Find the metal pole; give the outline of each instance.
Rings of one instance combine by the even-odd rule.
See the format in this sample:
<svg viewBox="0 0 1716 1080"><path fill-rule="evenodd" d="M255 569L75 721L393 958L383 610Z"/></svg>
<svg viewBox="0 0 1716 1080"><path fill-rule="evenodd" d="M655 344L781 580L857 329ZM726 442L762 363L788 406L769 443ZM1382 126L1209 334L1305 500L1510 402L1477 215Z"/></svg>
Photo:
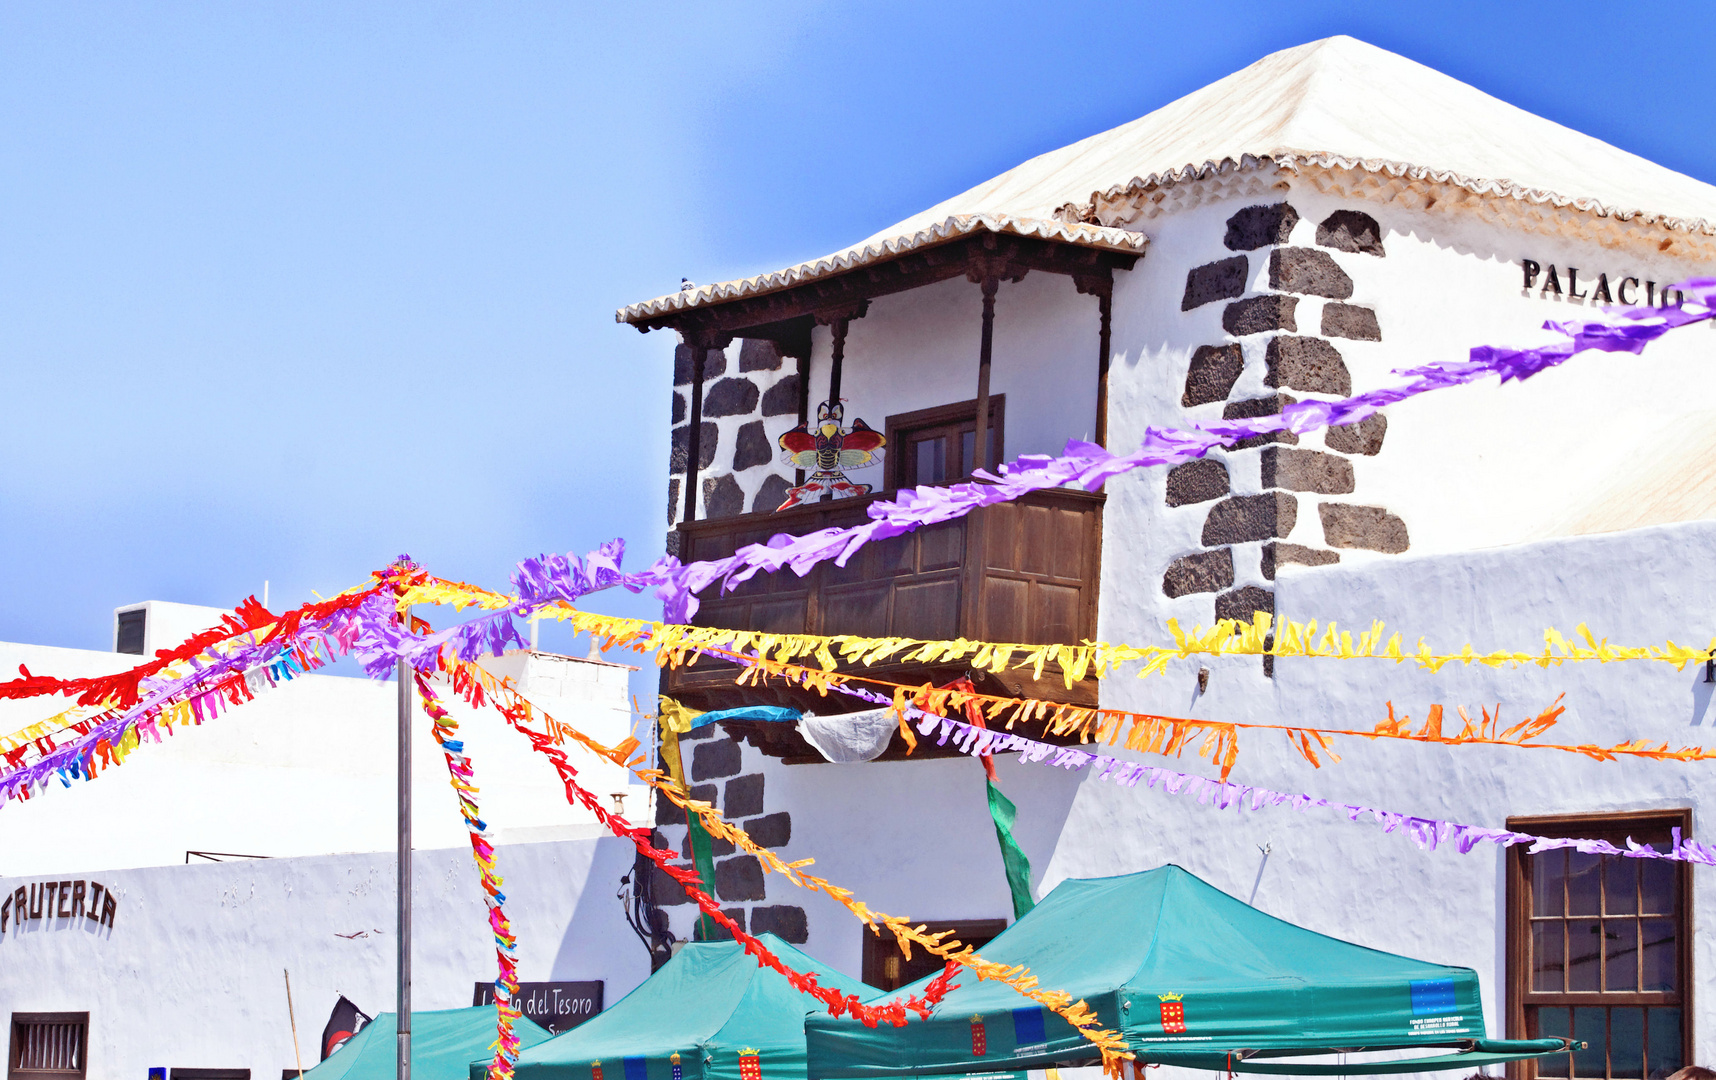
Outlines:
<svg viewBox="0 0 1716 1080"><path fill-rule="evenodd" d="M411 735L412 701L411 669L402 657L398 662L396 674L398 697L398 769L397 934L397 1041L396 1080L409 1080L411 1048L411 964L412 804Z"/></svg>

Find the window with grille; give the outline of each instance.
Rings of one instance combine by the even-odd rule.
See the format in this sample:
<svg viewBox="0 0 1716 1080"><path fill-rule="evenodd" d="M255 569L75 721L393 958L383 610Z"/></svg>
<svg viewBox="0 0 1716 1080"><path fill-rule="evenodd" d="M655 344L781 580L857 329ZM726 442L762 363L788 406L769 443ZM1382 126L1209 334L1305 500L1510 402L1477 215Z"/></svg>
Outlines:
<svg viewBox="0 0 1716 1080"><path fill-rule="evenodd" d="M991 397L984 460L980 460L976 450L976 400L888 417L886 434L890 485L896 488L946 484L966 478L978 467L995 468L1003 458L1004 394Z"/></svg>
<svg viewBox="0 0 1716 1080"><path fill-rule="evenodd" d="M878 936L864 929L861 975L862 981L883 991L891 991L938 972L946 965L942 958L918 948L913 949L911 958L907 960L892 935ZM1009 926L1006 919L926 922L926 932L932 934L947 930L953 931L951 938L980 950Z"/></svg>
<svg viewBox="0 0 1716 1080"><path fill-rule="evenodd" d="M86 1074L88 1013L12 1013L9 1054L8 1080L83 1080Z"/></svg>
<svg viewBox="0 0 1716 1080"><path fill-rule="evenodd" d="M1515 1067L1519 1077L1661 1080L1680 1068L1692 1039L1690 881L1685 863L1557 850L1530 854L1517 846L1510 849L1508 946L1510 1031L1525 1037L1567 1037L1587 1048ZM1628 839L1666 851L1672 843L1672 829L1690 836L1689 811L1545 819L1510 819L1508 827L1547 836L1603 840L1625 849Z"/></svg>
<svg viewBox="0 0 1716 1080"><path fill-rule="evenodd" d="M144 654L146 619L147 612L144 608L120 612L116 615L115 652L136 655Z"/></svg>

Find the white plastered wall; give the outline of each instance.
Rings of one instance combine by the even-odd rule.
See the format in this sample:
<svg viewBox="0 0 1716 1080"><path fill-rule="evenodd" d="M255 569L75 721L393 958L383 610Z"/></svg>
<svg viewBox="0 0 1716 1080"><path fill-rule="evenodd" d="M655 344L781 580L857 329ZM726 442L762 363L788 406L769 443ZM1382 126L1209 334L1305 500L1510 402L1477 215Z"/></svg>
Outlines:
<svg viewBox="0 0 1716 1080"><path fill-rule="evenodd" d="M0 806L0 874L51 873L85 867L120 868L183 863L189 850L273 857L391 849L395 842L396 691L394 682L309 674L276 686L202 724L176 726L160 745L146 743L91 782L52 783L29 800ZM541 838L588 833L594 815L568 805L555 769L491 709L472 710L439 686L474 764L484 816L501 837ZM488 661L501 674L511 676L536 705L610 745L629 735L632 721L624 666L537 654L514 654ZM417 842L429 847L461 844L465 833L443 759L419 707L412 743ZM71 676L124 669L137 658L0 643L0 664ZM644 787L629 787L625 772L577 747L565 748L586 786L599 793L630 792L630 811L639 811ZM32 699L4 709L8 732L71 703L65 699Z"/></svg>
<svg viewBox="0 0 1716 1080"><path fill-rule="evenodd" d="M1004 452L1009 460L1023 454L1060 454L1069 438L1090 439L1094 429L1099 321L1096 297L1078 294L1070 277L1033 270L1017 283L1001 283L997 294L991 370L991 394L1006 394ZM873 300L865 318L850 321L840 391L846 402L846 424L859 417L879 431L891 416L976 398L980 348L982 301L980 287L961 277ZM830 329L820 326L814 334L810 373L811 402L826 400L829 387L831 348ZM855 481L883 487L883 470L875 467L851 472Z"/></svg>
<svg viewBox="0 0 1716 1080"><path fill-rule="evenodd" d="M33 920L0 934L0 1012L90 1012L88 1075L93 1080L143 1077L149 1068L246 1068L263 1080L296 1065L283 973L289 970L304 1068L316 1064L321 1029L340 994L371 1014L393 1010L395 997L395 869L390 852L112 871L72 867L54 877L97 880L118 899L111 928L79 918ZM518 942L521 981L602 980L609 1006L649 975L647 953L625 922L614 890L634 858L630 843L609 839L504 845L498 858L508 894L506 910ZM496 978L494 943L470 849L466 846L414 853L413 1007L421 1011L471 1006L475 984ZM0 877L0 892L39 882L40 878Z"/></svg>

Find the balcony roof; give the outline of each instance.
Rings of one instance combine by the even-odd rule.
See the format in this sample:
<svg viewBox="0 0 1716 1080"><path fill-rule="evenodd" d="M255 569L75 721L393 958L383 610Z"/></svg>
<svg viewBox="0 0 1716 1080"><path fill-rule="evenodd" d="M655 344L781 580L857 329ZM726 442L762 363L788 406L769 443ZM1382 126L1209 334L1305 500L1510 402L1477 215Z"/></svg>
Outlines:
<svg viewBox="0 0 1716 1080"><path fill-rule="evenodd" d="M819 280L840 276L875 264L887 262L918 251L984 233L1025 237L1136 257L1144 252L1149 240L1143 233L1097 225L983 212L954 215L902 235L872 239L855 248L772 273L685 290L619 309L616 313L616 322L635 324L738 300L781 292Z"/></svg>

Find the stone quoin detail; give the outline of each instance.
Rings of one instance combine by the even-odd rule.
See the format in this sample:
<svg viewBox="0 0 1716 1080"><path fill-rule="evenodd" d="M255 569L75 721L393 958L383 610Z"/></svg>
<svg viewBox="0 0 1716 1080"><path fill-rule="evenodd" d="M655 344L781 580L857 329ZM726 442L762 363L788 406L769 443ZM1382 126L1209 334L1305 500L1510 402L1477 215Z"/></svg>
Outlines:
<svg viewBox="0 0 1716 1080"><path fill-rule="evenodd" d="M1340 352L1324 339L1312 337L1283 336L1271 339L1266 349L1266 385L1287 388L1303 392L1345 396L1351 393L1351 378Z"/></svg>
<svg viewBox="0 0 1716 1080"><path fill-rule="evenodd" d="M1387 553L1399 553L1408 550L1409 538L1405 522L1381 507L1325 503L1319 505L1319 513L1326 542L1332 547L1365 549Z"/></svg>
<svg viewBox="0 0 1716 1080"><path fill-rule="evenodd" d="M1223 314L1223 328L1231 335L1239 337L1274 331L1296 331L1295 310L1299 300L1295 297L1277 294L1267 294L1238 301L1228 305Z"/></svg>
<svg viewBox="0 0 1716 1080"><path fill-rule="evenodd" d="M720 740L697 745L693 751L690 774L693 781L706 781L736 775L741 771L742 755L739 744L730 740Z"/></svg>
<svg viewBox="0 0 1716 1080"><path fill-rule="evenodd" d="M1188 273L1187 283L1181 306L1182 311L1188 311L1211 302L1239 297L1245 292L1249 263L1244 255L1229 258L1195 268Z"/></svg>
<svg viewBox="0 0 1716 1080"><path fill-rule="evenodd" d="M1298 399L1286 394L1279 394L1262 398L1246 399L1230 402L1223 408L1223 419L1250 418L1279 414L1285 406L1293 403ZM1241 450L1274 443L1296 445L1299 441L1298 435L1290 431L1278 431L1252 437L1236 443L1231 450Z"/></svg>
<svg viewBox="0 0 1716 1080"><path fill-rule="evenodd" d="M1244 208L1229 218L1223 244L1231 250L1247 251L1287 243L1289 237L1299 220L1299 215L1290 204L1283 202L1270 205L1257 205Z"/></svg>
<svg viewBox="0 0 1716 1080"><path fill-rule="evenodd" d="M1188 409L1222 402L1225 420L1275 415L1298 399L1288 392L1229 400L1246 373L1246 354L1233 338L1262 337L1251 353L1266 386L1305 395L1348 396L1354 384L1345 358L1331 340L1382 341L1376 309L1351 302L1359 289L1348 254L1383 256L1382 229L1376 219L1360 211L1340 210L1299 231L1301 216L1289 202L1243 205L1228 217L1223 245L1235 252L1267 251L1267 293L1246 297L1250 263L1230 257L1189 270L1182 311L1225 298L1222 325L1230 340L1197 347L1188 362L1180 405ZM1382 508L1323 503L1311 528L1321 527L1323 548L1285 538L1303 532L1295 491L1316 495L1353 495L1358 489L1358 474L1349 455L1373 456L1381 451L1387 420L1381 416L1309 436L1312 445L1300 448L1301 436L1285 431L1247 438L1227 450L1225 459L1205 458L1169 469L1163 497L1168 508L1206 505L1200 538L1207 550L1177 556L1165 569L1161 589L1170 598L1215 592L1215 616L1250 619L1253 610L1273 610L1272 583L1282 566L1327 566L1340 562L1339 547L1395 553L1407 549L1405 523ZM1248 475L1241 463L1255 452L1260 494L1234 494L1234 478ZM1300 297L1307 297L1306 319L1315 318L1318 333L1300 333ZM1255 569L1235 552L1236 546L1256 555Z"/></svg>
<svg viewBox="0 0 1716 1080"><path fill-rule="evenodd" d="M1166 482L1167 491L1166 498L1168 506L1178 506L1213 500L1228 494L1230 490L1228 471L1220 461L1208 457L1176 466L1169 470Z"/></svg>
<svg viewBox="0 0 1716 1080"><path fill-rule="evenodd" d="M791 813L783 810L763 815L764 773L744 770L755 752L716 723L680 735L682 761L696 783L689 789L690 798L720 806L728 820L745 819L744 828L754 842L767 849L781 849L792 841ZM808 924L803 910L789 905L751 906L767 899L767 878L758 859L737 849L732 841L710 837L710 847L715 869L714 894L723 903L723 911L743 928L749 925L754 932L769 931L802 943L807 936ZM686 814L666 798L656 797L656 844L678 851L681 868L695 870ZM703 932L695 908L682 910L691 903L686 890L652 866L650 875L659 907L676 909L673 926L680 937L698 937ZM716 937L729 937L724 929L716 930Z"/></svg>
<svg viewBox="0 0 1716 1080"><path fill-rule="evenodd" d="M740 372L767 371L779 370L782 366L782 357L771 342L754 339L744 339L741 344L739 366Z"/></svg>
<svg viewBox="0 0 1716 1080"><path fill-rule="evenodd" d="M1261 481L1263 487L1327 494L1348 494L1354 490L1354 475L1351 462L1341 456L1312 450L1277 447L1268 447L1261 452Z"/></svg>
<svg viewBox="0 0 1716 1080"><path fill-rule="evenodd" d="M759 401L760 393L755 383L748 379L735 377L720 379L707 389L704 401L703 416L713 418L744 415L755 411Z"/></svg>
<svg viewBox="0 0 1716 1080"><path fill-rule="evenodd" d="M1300 545L1277 541L1265 543L1262 549L1261 569L1265 578L1273 580L1279 567L1292 564L1311 566L1331 565L1340 562L1340 557L1337 552L1307 547Z"/></svg>
<svg viewBox="0 0 1716 1080"><path fill-rule="evenodd" d="M1294 496L1283 492L1270 492L1261 495L1231 497L1216 504L1206 518L1202 534L1202 543L1208 547L1283 537L1292 531L1297 515L1297 501Z"/></svg>
<svg viewBox="0 0 1716 1080"><path fill-rule="evenodd" d="M1370 341L1382 341L1380 327L1374 310L1362 306L1339 303L1329 303L1324 306L1321 317L1321 331L1324 336Z"/></svg>
<svg viewBox="0 0 1716 1080"><path fill-rule="evenodd" d="M736 516L744 511L744 494L737 481L730 473L703 480L701 491L705 515L709 517L719 517Z"/></svg>
<svg viewBox="0 0 1716 1080"><path fill-rule="evenodd" d="M736 472L770 462L774 456L774 449L768 439L764 425L761 421L754 421L744 425L739 429L735 449L733 467Z"/></svg>
<svg viewBox="0 0 1716 1080"><path fill-rule="evenodd" d="M1213 593L1229 587L1234 583L1234 567L1231 549L1226 547L1180 557L1172 562L1164 576L1163 591L1169 597L1177 597L1197 593Z"/></svg>
<svg viewBox="0 0 1716 1080"><path fill-rule="evenodd" d="M1224 401L1245 368L1242 348L1236 343L1222 346L1200 346L1194 353L1189 366L1182 401L1184 408Z"/></svg>
<svg viewBox="0 0 1716 1080"><path fill-rule="evenodd" d="M1343 300L1353 296L1353 281L1326 252L1308 248L1278 248L1270 252L1269 269L1270 287L1282 291Z"/></svg>
<svg viewBox="0 0 1716 1080"><path fill-rule="evenodd" d="M1387 419L1385 414L1378 413L1356 424L1329 427L1325 433L1325 446L1344 453L1372 456L1380 452L1387 430Z"/></svg>
<svg viewBox="0 0 1716 1080"><path fill-rule="evenodd" d="M1316 243L1321 246L1347 252L1367 254L1381 257L1385 255L1381 239L1381 229L1376 219L1363 212L1351 210L1336 210L1317 226Z"/></svg>
<svg viewBox="0 0 1716 1080"><path fill-rule="evenodd" d="M766 899L764 875L759 859L750 855L738 855L715 862L716 896L724 901L753 901Z"/></svg>
<svg viewBox="0 0 1716 1080"><path fill-rule="evenodd" d="M806 914L802 907L783 905L752 908L752 934L773 933L790 944L805 944L808 940L808 923Z"/></svg>
<svg viewBox="0 0 1716 1080"><path fill-rule="evenodd" d="M752 512L772 512L784 501L794 475L779 460L775 440L795 424L800 407L798 372L772 341L738 338L722 349L708 349L705 358L697 475L698 504L694 515L700 519L730 517ZM683 344L676 350L673 439L670 450L670 527L680 522L684 517L683 493L690 439L687 419L691 411L692 349ZM667 538L668 553L678 555L680 533L674 528Z"/></svg>

